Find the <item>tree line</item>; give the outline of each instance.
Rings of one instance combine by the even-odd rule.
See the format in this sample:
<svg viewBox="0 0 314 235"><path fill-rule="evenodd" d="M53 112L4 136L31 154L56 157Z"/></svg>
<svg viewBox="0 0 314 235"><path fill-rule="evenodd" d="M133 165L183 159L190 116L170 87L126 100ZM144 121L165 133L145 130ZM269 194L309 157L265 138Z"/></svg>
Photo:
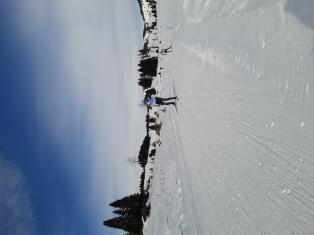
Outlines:
<svg viewBox="0 0 314 235"><path fill-rule="evenodd" d="M156 153L156 146L159 141L151 143L151 138L148 133L144 138L142 143L140 149L139 153L137 157L137 163L142 167L142 172L140 178L139 192L122 198L115 201L108 205L114 208L113 212L117 217L103 221L103 225L113 228L121 229L133 235L142 234L143 225L143 221L146 220L150 213L150 205L148 201L149 197L149 193L150 179L145 179L146 168L149 158L154 162L154 157ZM145 180L148 180L146 185L145 189ZM147 122L154 120L152 119L148 119Z"/></svg>
<svg viewBox="0 0 314 235"><path fill-rule="evenodd" d="M147 108L146 121L146 134L142 142L136 161L142 169L142 172L140 176L140 180L139 191L134 194L126 196L109 204L113 209L113 213L115 217L104 221L102 225L123 230L130 235L139 235L144 233L142 231L144 222L150 214L149 189L151 178L145 179L146 171L147 171L146 167L149 160L154 161L156 150L156 146L161 143L158 141L151 143L151 137L150 132L153 131L159 135L160 135L161 124L158 123L158 114L155 112L155 117L151 117L149 113L149 108ZM140 8L140 12L144 21L143 35L144 43L143 48L138 51L139 60L138 67L139 76L138 85L145 89L151 88L153 79L157 76L158 64L158 57L159 47L155 46L149 46L149 37L157 35L157 2L153 0L137 0ZM145 12L150 15L150 19L154 19L147 23L144 14L143 5L144 1L149 7L149 12ZM153 39L153 41L158 40L157 36ZM147 182L145 187L145 180Z"/></svg>

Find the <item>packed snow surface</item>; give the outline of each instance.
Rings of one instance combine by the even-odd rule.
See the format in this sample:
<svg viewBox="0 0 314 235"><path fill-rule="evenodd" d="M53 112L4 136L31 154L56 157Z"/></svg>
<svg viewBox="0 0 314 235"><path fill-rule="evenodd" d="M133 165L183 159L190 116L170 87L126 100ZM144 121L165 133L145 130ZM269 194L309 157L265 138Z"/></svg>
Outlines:
<svg viewBox="0 0 314 235"><path fill-rule="evenodd" d="M157 151L150 194L151 206L151 215L145 224L144 233L149 234L201 234L205 235L236 234L261 235L314 234L314 14L314 0L282 1L270 0L158 0L158 33L164 49L172 44L173 52L163 57L160 66L164 68L161 72L162 96L173 95L173 82L180 100L178 104L178 114L173 107L168 107L164 115L161 136L162 145Z"/></svg>

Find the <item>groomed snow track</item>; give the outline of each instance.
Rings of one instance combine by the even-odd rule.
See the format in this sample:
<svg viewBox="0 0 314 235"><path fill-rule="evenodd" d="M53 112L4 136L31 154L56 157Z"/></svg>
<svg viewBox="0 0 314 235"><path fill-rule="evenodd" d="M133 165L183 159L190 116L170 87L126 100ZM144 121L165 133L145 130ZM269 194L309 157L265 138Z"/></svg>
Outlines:
<svg viewBox="0 0 314 235"><path fill-rule="evenodd" d="M172 44L172 52L161 60L163 96L170 96L173 80L180 100L178 104L179 114L169 106L164 116L161 138L162 144L156 155L151 192L151 216L145 224L144 234L187 234L218 235L233 234L264 235L268 234L279 235L292 234L309 235L314 234L314 56L314 21L309 11L314 12L314 1L300 0L297 5L291 0L232 0L228 1L218 0L158 0L158 30L163 49Z"/></svg>

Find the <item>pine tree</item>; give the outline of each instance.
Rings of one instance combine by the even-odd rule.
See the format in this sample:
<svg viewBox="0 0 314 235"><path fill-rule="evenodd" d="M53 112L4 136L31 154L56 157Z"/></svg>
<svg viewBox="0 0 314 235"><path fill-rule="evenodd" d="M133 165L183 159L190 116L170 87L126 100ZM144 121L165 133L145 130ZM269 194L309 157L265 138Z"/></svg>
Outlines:
<svg viewBox="0 0 314 235"><path fill-rule="evenodd" d="M145 89L150 88L152 84L153 78L151 77L145 76L147 77L142 77L139 79L138 80L138 85L143 87L143 89Z"/></svg>
<svg viewBox="0 0 314 235"><path fill-rule="evenodd" d="M144 194L144 189L145 175L145 169L144 167L140 177L140 190L141 194Z"/></svg>
<svg viewBox="0 0 314 235"><path fill-rule="evenodd" d="M145 18L144 17L142 4L140 0L137 0L139 5L140 11L140 13L142 17L143 21L145 21Z"/></svg>
<svg viewBox="0 0 314 235"><path fill-rule="evenodd" d="M140 151L138 157L138 161L141 166L144 167L146 166L148 159L149 150L150 144L150 136L148 135L146 135L141 146Z"/></svg>
<svg viewBox="0 0 314 235"><path fill-rule="evenodd" d="M156 149L152 149L152 150L149 155L149 157L154 157L156 154Z"/></svg>
<svg viewBox="0 0 314 235"><path fill-rule="evenodd" d="M158 61L158 57L154 56L146 59L141 60L139 64L139 68L138 71L142 73L143 76L153 76L153 77L157 75Z"/></svg>
<svg viewBox="0 0 314 235"><path fill-rule="evenodd" d="M142 212L142 208L140 207L136 208L119 209L113 210L113 213L118 215L125 216L134 216L141 217Z"/></svg>
<svg viewBox="0 0 314 235"><path fill-rule="evenodd" d="M102 225L107 226L112 228L121 229L127 232L132 233L139 233L141 232L143 227L143 223L141 217L127 216L120 216L104 221Z"/></svg>
<svg viewBox="0 0 314 235"><path fill-rule="evenodd" d="M121 199L119 199L109 204L110 206L122 209L133 208L140 208L143 204L143 200L141 195L137 193L138 194L133 194L125 197Z"/></svg>

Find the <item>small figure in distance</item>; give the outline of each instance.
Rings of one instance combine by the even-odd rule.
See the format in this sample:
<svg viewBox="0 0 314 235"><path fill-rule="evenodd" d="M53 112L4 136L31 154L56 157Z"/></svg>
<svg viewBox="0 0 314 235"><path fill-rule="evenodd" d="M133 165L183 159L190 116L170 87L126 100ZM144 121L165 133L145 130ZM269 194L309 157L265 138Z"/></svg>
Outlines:
<svg viewBox="0 0 314 235"><path fill-rule="evenodd" d="M172 42L171 45L167 48L161 50L160 53L160 54L164 55L170 53L168 52L172 52Z"/></svg>

